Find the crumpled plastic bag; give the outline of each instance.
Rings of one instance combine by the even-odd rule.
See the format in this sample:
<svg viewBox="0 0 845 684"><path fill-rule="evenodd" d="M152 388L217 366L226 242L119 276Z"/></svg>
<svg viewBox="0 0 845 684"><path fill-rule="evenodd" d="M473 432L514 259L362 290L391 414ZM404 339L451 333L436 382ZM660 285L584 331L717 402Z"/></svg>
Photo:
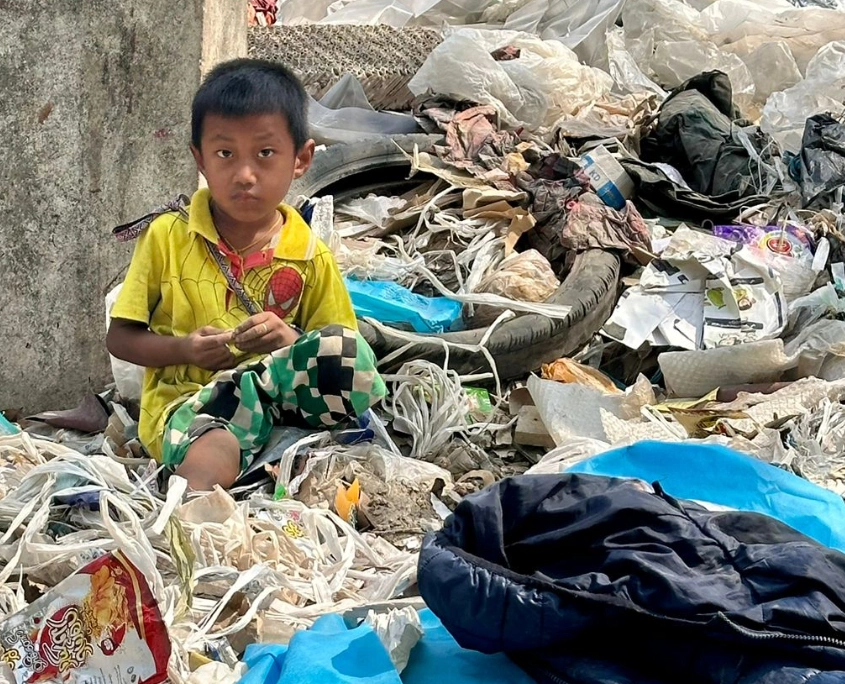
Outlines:
<svg viewBox="0 0 845 684"><path fill-rule="evenodd" d="M531 130L553 126L558 119L593 104L612 89L612 78L606 73L581 64L574 52L556 40L544 41L529 35L505 31L485 31L474 29L458 29L433 51L409 84L410 89L416 96L431 92L461 100L467 100L494 106L504 124L513 127L523 125ZM490 55L494 50L510 46L520 50L520 58L498 62Z"/></svg>
<svg viewBox="0 0 845 684"><path fill-rule="evenodd" d="M658 85L643 73L633 56L625 46L624 30L620 28L607 32L608 70L614 80L614 91L623 94L648 93L657 95L661 99L665 98L666 92Z"/></svg>
<svg viewBox="0 0 845 684"><path fill-rule="evenodd" d="M820 114L807 119L800 156L801 184L805 206L815 205L831 199L823 197L845 185L845 125L827 114Z"/></svg>
<svg viewBox="0 0 845 684"><path fill-rule="evenodd" d="M365 197L353 199L336 205L336 212L341 215L353 217L370 225L378 227L383 227L393 214L401 210L407 205L407 201L398 197L390 197L370 194Z"/></svg>
<svg viewBox="0 0 845 684"><path fill-rule="evenodd" d="M544 302L557 290L560 284L548 260L535 250L531 249L521 253L516 253L503 260L498 267L481 281L477 292L493 294L513 300L528 302ZM463 311L468 327L486 327L493 323L502 312L501 308L488 305L478 305L471 315L468 307Z"/></svg>
<svg viewBox="0 0 845 684"><path fill-rule="evenodd" d="M784 0L769 0L765 3L742 0L718 0L700 14L699 23L719 47L743 58L764 44L779 40L786 41L802 74L814 56L823 46L831 42L845 39L845 13L836 10L817 8L795 8Z"/></svg>
<svg viewBox="0 0 845 684"><path fill-rule="evenodd" d="M109 355L113 376L118 392L123 399L132 402L140 402L145 372L144 368ZM111 311L116 302L120 291L122 287L122 283L113 288L105 297L106 317L106 330L108 331L111 319Z"/></svg>
<svg viewBox="0 0 845 684"><path fill-rule="evenodd" d="M318 102L310 97L308 114L310 134L318 144L356 143L363 138L412 134L420 130L414 118L408 114L375 111L370 104L358 79L353 74L345 74Z"/></svg>
<svg viewBox="0 0 845 684"><path fill-rule="evenodd" d="M603 36L616 24L626 0L581 0L575 3L568 0L530 0L506 19L503 29L508 30L515 30L538 34L544 39L558 39L569 48L573 50L584 63L596 67L606 69L607 61Z"/></svg>
<svg viewBox="0 0 845 684"><path fill-rule="evenodd" d="M563 384L531 376L528 381L528 389L544 424L557 445L562 445L574 438L580 437L610 442L603 418L603 412L625 421L639 418L642 407L656 403L656 399L650 382L643 376L639 376L635 384L628 388L624 394L607 394L599 390L576 383Z"/></svg>
<svg viewBox="0 0 845 684"><path fill-rule="evenodd" d="M699 2L694 7L677 0L638 0L626 4L622 14L626 46L644 73L662 85L672 85L664 79L675 79L694 70L720 69L730 75L739 104L747 115L755 117L757 108L767 95L788 87L795 81L795 67L802 74L818 51L829 43L845 39L845 12L814 7L797 8L785 0L769 0L762 2L747 0L718 0L710 4ZM806 106L812 101L821 102L821 86L816 94L809 87L802 94ZM800 129L793 141L796 147L800 141ZM801 127L806 116L821 110L808 111L801 119Z"/></svg>
<svg viewBox="0 0 845 684"><path fill-rule="evenodd" d="M364 623L372 627L387 651L396 669L400 674L404 670L408 663L411 651L423 635L423 631L419 615L413 607L406 607L402 609L392 609L385 613L380 613L370 610L365 618Z"/></svg>
<svg viewBox="0 0 845 684"><path fill-rule="evenodd" d="M741 110L746 111L753 101L755 90L754 79L743 61L735 55L720 50L714 43L707 41L680 41L676 42L661 42L657 45L654 56L653 68L658 82L669 88L674 88L703 71L716 70L722 71L730 77L734 98Z"/></svg>
<svg viewBox="0 0 845 684"><path fill-rule="evenodd" d="M785 296L788 301L804 296L810 292L818 274L814 269L814 257L812 245L812 233L803 227L790 225L784 227L744 225L713 226L713 233L717 237L749 246L760 259L770 267L782 282Z"/></svg>
<svg viewBox="0 0 845 684"><path fill-rule="evenodd" d="M779 92L793 86L802 80L802 75L787 42L781 40L763 44L743 59L744 63L753 79L755 88L754 98L757 103L765 103L772 93Z"/></svg>
<svg viewBox="0 0 845 684"><path fill-rule="evenodd" d="M805 122L809 117L826 112L839 112L842 107L842 102L845 97L845 41L837 41L824 46L809 63L804 80L781 92L776 92L769 97L763 110L760 126L763 131L771 135L783 150L797 154L801 148Z"/></svg>
<svg viewBox="0 0 845 684"><path fill-rule="evenodd" d="M708 35L698 24L700 13L693 8L679 0L639 0L627 3L622 13L625 41L626 46L644 73L650 77L654 76L655 57L654 53L656 46L662 43L710 40Z"/></svg>

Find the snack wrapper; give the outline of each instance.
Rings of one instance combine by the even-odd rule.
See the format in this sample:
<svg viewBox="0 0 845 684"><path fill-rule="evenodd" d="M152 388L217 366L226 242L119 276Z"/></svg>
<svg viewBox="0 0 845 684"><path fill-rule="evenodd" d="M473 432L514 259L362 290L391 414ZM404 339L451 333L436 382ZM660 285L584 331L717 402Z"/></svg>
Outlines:
<svg viewBox="0 0 845 684"><path fill-rule="evenodd" d="M166 680L171 647L165 624L146 580L120 551L104 555L61 582L27 607L0 623L0 660L12 671L16 684L32 684L49 681L114 684L157 684Z"/></svg>
<svg viewBox="0 0 845 684"><path fill-rule="evenodd" d="M778 256L783 256L812 261L814 248L812 234L806 229L799 226L787 225L783 228L774 226L763 227L750 225L719 225L713 227L713 234L717 237L755 247Z"/></svg>

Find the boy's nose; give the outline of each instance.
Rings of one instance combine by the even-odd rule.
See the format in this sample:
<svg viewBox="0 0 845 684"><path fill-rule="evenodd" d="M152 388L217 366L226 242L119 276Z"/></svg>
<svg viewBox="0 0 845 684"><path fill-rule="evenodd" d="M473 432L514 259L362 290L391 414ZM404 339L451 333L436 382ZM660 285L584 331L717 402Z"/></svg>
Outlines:
<svg viewBox="0 0 845 684"><path fill-rule="evenodd" d="M235 176L235 182L240 185L250 186L256 184L257 178L254 170L250 165L246 164L239 168Z"/></svg>

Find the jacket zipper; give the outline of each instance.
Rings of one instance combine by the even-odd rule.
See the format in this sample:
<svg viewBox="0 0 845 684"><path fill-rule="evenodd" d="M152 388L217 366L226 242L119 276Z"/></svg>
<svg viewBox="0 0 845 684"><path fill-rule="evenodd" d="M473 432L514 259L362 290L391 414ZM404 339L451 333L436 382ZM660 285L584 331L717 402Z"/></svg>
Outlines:
<svg viewBox="0 0 845 684"><path fill-rule="evenodd" d="M845 640L841 640L830 637L770 632L758 632L741 626L732 621L728 616L720 612L717 616L736 632L747 638L759 641L770 641L777 640L810 645L821 645L834 647L845 650ZM542 684L572 684L568 681L563 679L551 671L540 666L533 665L529 668L522 667L528 674Z"/></svg>
<svg viewBox="0 0 845 684"><path fill-rule="evenodd" d="M836 639L831 637L771 632L758 632L741 626L732 621L728 616L720 612L717 616L730 626L733 630L746 637L756 640L778 640L801 643L809 645L817 645L832 646L841 649L845 649L845 640Z"/></svg>
<svg viewBox="0 0 845 684"><path fill-rule="evenodd" d="M525 668L523 665L523 670L532 678L536 680L540 684L571 684L571 682L561 678L553 672L547 669L541 667L533 666L530 668Z"/></svg>

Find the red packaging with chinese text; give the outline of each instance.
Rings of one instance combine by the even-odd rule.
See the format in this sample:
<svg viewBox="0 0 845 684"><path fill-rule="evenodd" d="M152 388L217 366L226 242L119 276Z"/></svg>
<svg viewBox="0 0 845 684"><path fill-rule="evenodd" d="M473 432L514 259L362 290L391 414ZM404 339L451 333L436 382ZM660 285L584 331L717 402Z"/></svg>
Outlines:
<svg viewBox="0 0 845 684"><path fill-rule="evenodd" d="M122 553L116 552L105 555L76 572L24 609L0 623L0 661L11 669L17 684L35 684L48 681L77 682L81 684L158 684L166 679L171 647L168 635L157 604L143 575Z"/></svg>

